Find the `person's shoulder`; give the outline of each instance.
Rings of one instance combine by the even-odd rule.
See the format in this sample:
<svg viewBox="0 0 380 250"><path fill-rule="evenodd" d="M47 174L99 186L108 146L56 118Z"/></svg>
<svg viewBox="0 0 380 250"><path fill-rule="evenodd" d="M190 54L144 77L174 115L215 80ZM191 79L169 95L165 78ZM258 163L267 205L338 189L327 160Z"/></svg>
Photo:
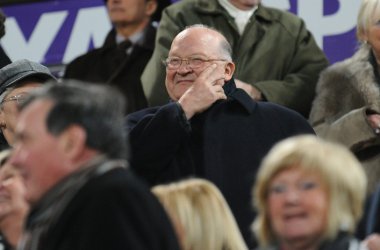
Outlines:
<svg viewBox="0 0 380 250"><path fill-rule="evenodd" d="M99 60L99 57L108 52L115 49L116 48L116 44L115 39L116 33L114 29L110 30L112 31L109 31L105 39L104 44L100 47L93 48L88 51L85 53L77 57L70 62L67 67L69 68L75 66L84 64L93 63L94 61L92 60Z"/></svg>
<svg viewBox="0 0 380 250"><path fill-rule="evenodd" d="M355 71L361 71L365 69L366 68L372 68L372 67L369 62L369 50L365 49L366 48L361 48L351 57L345 59L345 60L337 62L325 69L322 73L326 74L327 73L345 73L353 75L353 74L358 73Z"/></svg>
<svg viewBox="0 0 380 250"><path fill-rule="evenodd" d="M83 188L82 192L92 197L94 193L97 197L117 196L123 196L129 193L139 193L143 194L149 192L149 188L147 186L145 182L138 177L128 168L124 168L120 167L111 170L90 180L84 188Z"/></svg>
<svg viewBox="0 0 380 250"><path fill-rule="evenodd" d="M291 109L281 105L275 103L269 102L257 102L257 109L263 116L270 117L281 117L281 119L294 120L302 121L303 122L307 122L307 120L299 113Z"/></svg>
<svg viewBox="0 0 380 250"><path fill-rule="evenodd" d="M257 13L258 15L269 18L273 20L281 21L287 23L298 23L302 22L302 19L296 15L288 11L279 9L277 8L269 7L262 5L260 5L260 6Z"/></svg>
<svg viewBox="0 0 380 250"><path fill-rule="evenodd" d="M129 120L138 120L147 115L153 115L163 106L153 106L155 107L150 107L139 110L131 113L126 116L126 119Z"/></svg>
<svg viewBox="0 0 380 250"><path fill-rule="evenodd" d="M165 9L164 12L169 13L173 15L182 13L188 15L198 15L200 11L205 13L214 12L218 8L219 4L217 0L182 0L172 4Z"/></svg>
<svg viewBox="0 0 380 250"><path fill-rule="evenodd" d="M373 77L373 69L368 59L369 55L368 54L369 52L364 49L359 49L353 56L342 61L337 62L331 65L321 72L317 88L321 85L326 85L327 88L333 87L342 82L342 80L353 79L364 79L368 77ZM329 86L331 82L335 82L334 86Z"/></svg>
<svg viewBox="0 0 380 250"><path fill-rule="evenodd" d="M278 104L273 103L269 102L258 102L257 109L257 113L260 114L263 123L267 123L276 124L278 127L279 131L283 131L281 132L288 135L293 135L302 133L315 134L313 129L306 118L299 113L291 109Z"/></svg>
<svg viewBox="0 0 380 250"><path fill-rule="evenodd" d="M300 28L305 26L304 21L299 17L292 13L291 12L275 8L269 7L268 7L261 5L257 11L256 16L257 14L257 18L262 18L260 19L264 20L273 25L275 24L279 25L290 34L294 35L295 36L300 32Z"/></svg>
<svg viewBox="0 0 380 250"><path fill-rule="evenodd" d="M91 64L95 61L93 60L99 60L99 57L103 51L103 48L97 48L89 51L84 54L81 55L71 61L66 67L66 75L68 74L70 74L71 69L74 69L78 67L84 67L89 64ZM67 76L69 77L71 75Z"/></svg>
<svg viewBox="0 0 380 250"><path fill-rule="evenodd" d="M182 0L181 1L177 1L174 3L170 5L165 9L169 10L178 9L188 8L192 8L192 7L201 5L201 6L205 3L209 2L213 2L217 0Z"/></svg>

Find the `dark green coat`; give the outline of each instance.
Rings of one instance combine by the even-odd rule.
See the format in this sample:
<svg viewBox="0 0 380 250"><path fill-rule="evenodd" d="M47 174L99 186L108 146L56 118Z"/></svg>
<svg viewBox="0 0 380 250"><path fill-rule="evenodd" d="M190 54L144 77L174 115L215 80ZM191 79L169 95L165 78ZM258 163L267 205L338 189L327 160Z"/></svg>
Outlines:
<svg viewBox="0 0 380 250"><path fill-rule="evenodd" d="M304 22L299 18L291 13L271 8L260 6L248 23L242 36L238 32L234 20L219 4L217 0L182 0L164 10L156 38L155 51L142 76L143 88L150 105L161 105L167 103L168 97L165 87L165 67L160 61L167 56L173 37L187 26L201 23L215 28L224 34L233 47L233 57L237 67L234 77L255 86L263 93L267 100L293 109L307 116L314 96L315 85L320 72L327 66L327 59L315 42L312 36L306 29Z"/></svg>

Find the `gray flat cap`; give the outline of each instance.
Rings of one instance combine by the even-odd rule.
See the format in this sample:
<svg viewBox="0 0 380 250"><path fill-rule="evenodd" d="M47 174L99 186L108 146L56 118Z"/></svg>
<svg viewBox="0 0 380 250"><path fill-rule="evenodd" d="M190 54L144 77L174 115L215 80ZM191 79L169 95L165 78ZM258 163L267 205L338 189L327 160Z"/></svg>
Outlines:
<svg viewBox="0 0 380 250"><path fill-rule="evenodd" d="M44 81L51 79L57 80L51 73L48 68L40 64L26 59L22 59L14 62L8 65L7 65L0 69L0 95L4 92L6 88L10 87L19 81L27 77L34 75L40 77Z"/></svg>

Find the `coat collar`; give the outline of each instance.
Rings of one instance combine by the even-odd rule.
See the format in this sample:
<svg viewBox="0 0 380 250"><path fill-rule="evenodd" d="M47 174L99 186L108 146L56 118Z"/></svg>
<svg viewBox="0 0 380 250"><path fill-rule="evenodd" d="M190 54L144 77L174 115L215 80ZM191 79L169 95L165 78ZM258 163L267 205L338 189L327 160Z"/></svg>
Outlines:
<svg viewBox="0 0 380 250"><path fill-rule="evenodd" d="M223 88L226 94L228 99L237 101L240 105L244 107L245 110L249 113L253 113L257 105L256 101L253 100L244 90L236 88L236 85L233 77L230 81L226 82Z"/></svg>
<svg viewBox="0 0 380 250"><path fill-rule="evenodd" d="M346 77L349 79L352 78L358 83L354 86L361 95L365 97L365 103L371 105L375 105L376 107L380 107L380 99L379 101L380 92L374 73L374 69L369 60L371 49L369 45L363 44L355 54L350 58L340 64L347 67L347 73Z"/></svg>

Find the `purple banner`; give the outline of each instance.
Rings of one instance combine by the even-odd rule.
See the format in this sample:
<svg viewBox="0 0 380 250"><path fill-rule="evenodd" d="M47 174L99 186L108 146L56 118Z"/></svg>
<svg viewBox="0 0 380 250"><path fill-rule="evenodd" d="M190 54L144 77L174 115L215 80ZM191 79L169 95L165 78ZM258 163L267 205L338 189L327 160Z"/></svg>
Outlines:
<svg viewBox="0 0 380 250"><path fill-rule="evenodd" d="M6 34L1 41L1 45L12 60L27 58L48 65L58 65L67 63L79 55L94 47L101 46L107 33L111 27L103 0L52 0L37 3L25 4L20 4L4 7L3 10L8 17L6 24ZM303 18L308 28L313 34L320 47L324 50L331 63L345 59L353 54L357 45L355 35L356 15L361 1L354 0L263 0L263 4L290 11Z"/></svg>

